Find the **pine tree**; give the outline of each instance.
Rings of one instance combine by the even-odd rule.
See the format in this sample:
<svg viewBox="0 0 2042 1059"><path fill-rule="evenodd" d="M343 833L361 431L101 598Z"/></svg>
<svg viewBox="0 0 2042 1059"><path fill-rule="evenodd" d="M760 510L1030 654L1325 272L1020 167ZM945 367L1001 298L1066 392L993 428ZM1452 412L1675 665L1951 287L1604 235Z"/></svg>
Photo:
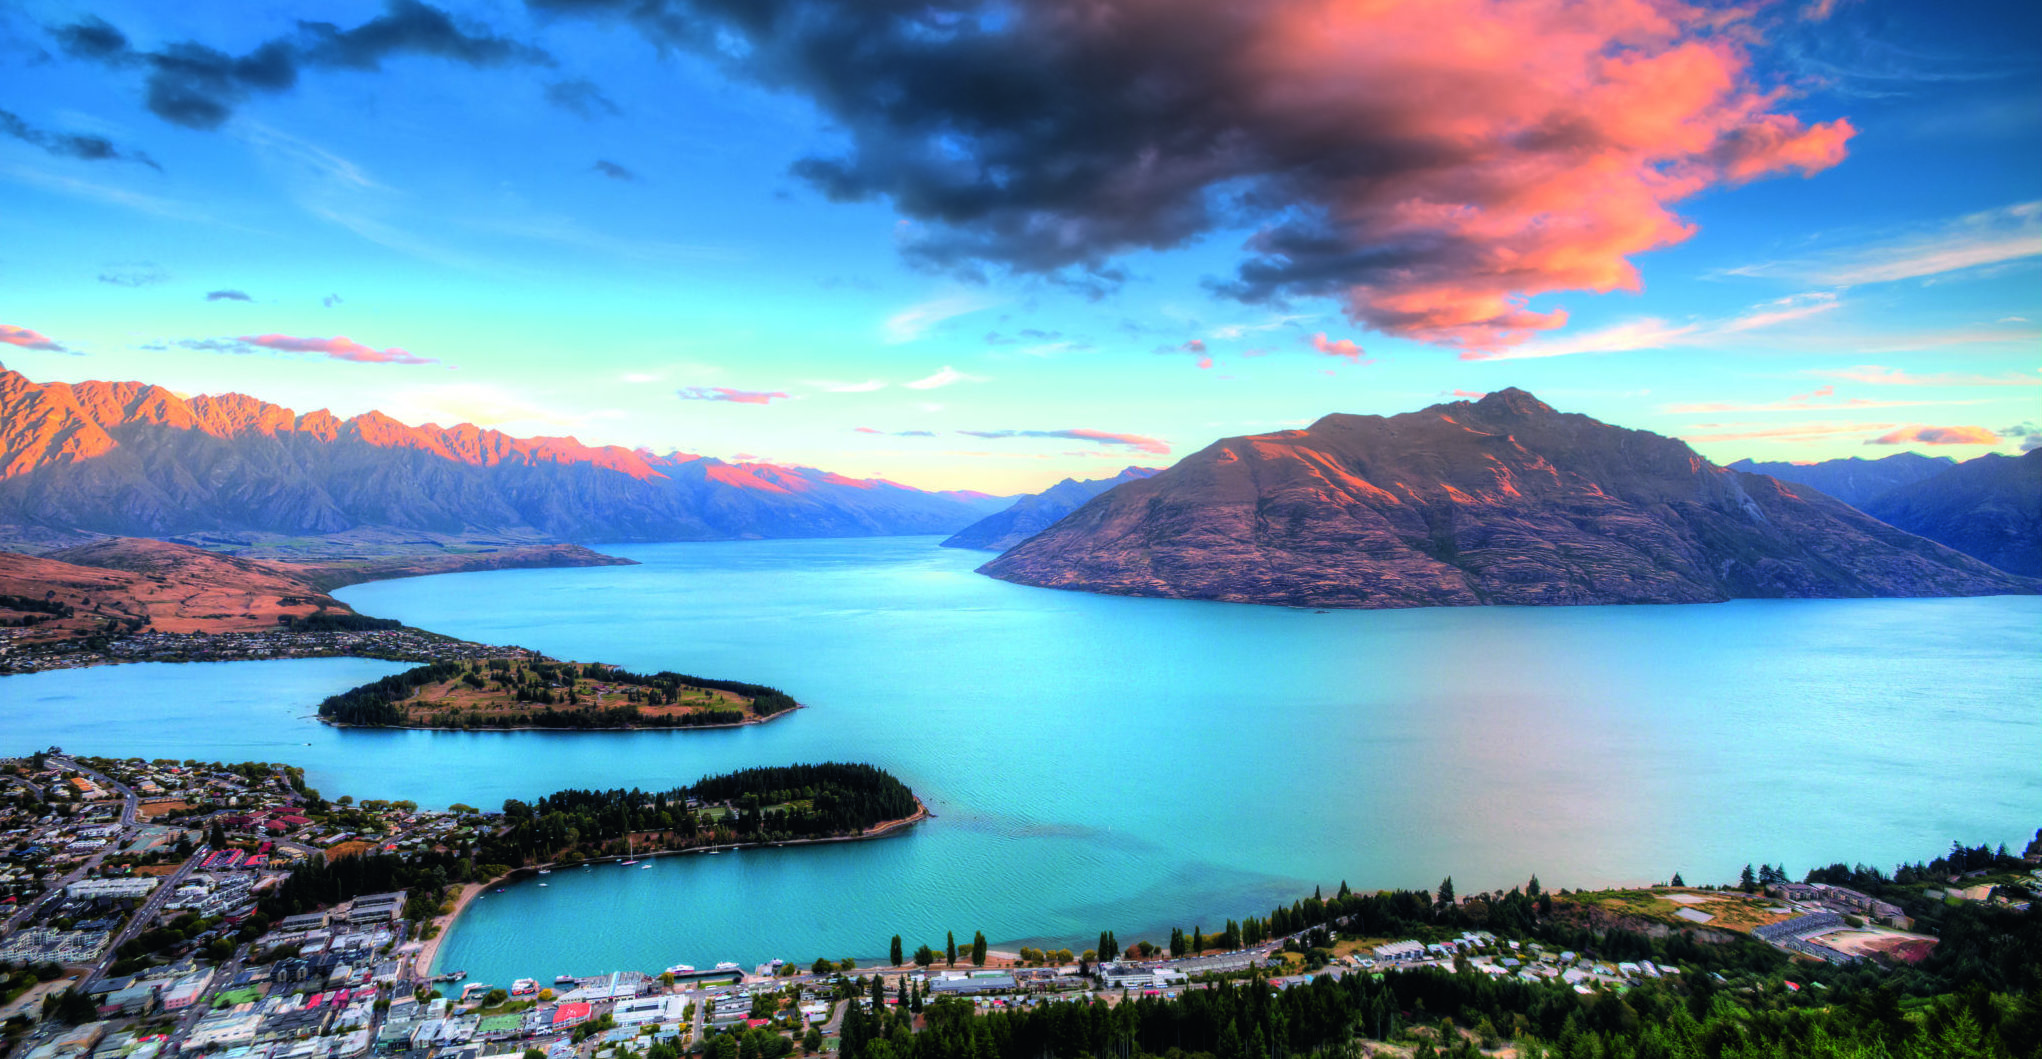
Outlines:
<svg viewBox="0 0 2042 1059"><path fill-rule="evenodd" d="M953 932L946 932L947 941L945 953L947 966L955 967L958 952Z"/></svg>
<svg viewBox="0 0 2042 1059"><path fill-rule="evenodd" d="M1535 899L1540 897L1542 890L1538 877L1534 874L1530 879L1525 892L1528 897Z"/></svg>
<svg viewBox="0 0 2042 1059"><path fill-rule="evenodd" d="M901 966L903 962L903 947L901 935L894 935L891 940L890 947L890 960L892 966Z"/></svg>
<svg viewBox="0 0 2042 1059"><path fill-rule="evenodd" d="M1676 887L1683 887L1686 885L1680 873L1677 870L1673 875L1671 881L1671 886Z"/></svg>
<svg viewBox="0 0 2042 1059"><path fill-rule="evenodd" d="M1747 863L1742 870L1740 876L1740 888L1747 893L1757 892L1758 886L1755 873L1751 865Z"/></svg>
<svg viewBox="0 0 2042 1059"><path fill-rule="evenodd" d="M1452 907L1455 903L1455 895L1451 876L1446 876L1438 888L1437 903L1440 907Z"/></svg>
<svg viewBox="0 0 2042 1059"><path fill-rule="evenodd" d="M987 941L982 931L977 931L971 947L971 961L976 966L983 967L987 959Z"/></svg>

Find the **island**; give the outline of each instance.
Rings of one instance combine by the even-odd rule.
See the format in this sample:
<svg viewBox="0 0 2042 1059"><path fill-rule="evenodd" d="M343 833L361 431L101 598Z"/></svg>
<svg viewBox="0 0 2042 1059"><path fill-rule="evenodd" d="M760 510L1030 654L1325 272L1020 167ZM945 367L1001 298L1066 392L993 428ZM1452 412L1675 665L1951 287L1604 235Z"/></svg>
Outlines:
<svg viewBox="0 0 2042 1059"><path fill-rule="evenodd" d="M333 725L453 730L482 729L562 729L567 730L729 727L762 723L801 707L783 691L762 685L662 672L647 676L602 663L563 662L529 654L438 661L382 678L325 699L318 708L319 719Z"/></svg>

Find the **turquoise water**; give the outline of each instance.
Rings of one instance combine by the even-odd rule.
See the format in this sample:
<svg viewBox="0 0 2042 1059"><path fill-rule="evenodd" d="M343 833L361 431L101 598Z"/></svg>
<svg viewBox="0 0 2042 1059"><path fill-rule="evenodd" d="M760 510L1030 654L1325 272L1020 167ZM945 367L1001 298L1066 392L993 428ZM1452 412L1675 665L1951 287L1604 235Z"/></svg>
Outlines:
<svg viewBox="0 0 2042 1059"><path fill-rule="evenodd" d="M1091 596L1012 586L970 573L982 554L937 548L933 538L616 546L646 566L469 574L358 585L341 593L363 611L478 640L529 645L555 655L775 683L812 707L766 726L730 731L657 733L412 733L333 730L307 720L317 698L396 667L350 660L105 668L0 680L5 746L301 762L324 793L492 805L569 786L668 786L737 766L835 758L875 761L910 782L939 816L906 836L862 844L659 859L653 868L564 871L477 901L446 941L439 962L485 980L722 961L875 955L895 932L914 945L983 929L996 947L1052 941L1084 949L1102 928L1161 942L1171 924L1215 926L1326 885L1433 887L1450 872L1461 892L1518 884L1535 871L1548 886L1732 878L1743 863L1891 862L1931 855L1952 840L2018 842L2042 822L2042 599L1747 602L1711 606L1329 612Z"/></svg>

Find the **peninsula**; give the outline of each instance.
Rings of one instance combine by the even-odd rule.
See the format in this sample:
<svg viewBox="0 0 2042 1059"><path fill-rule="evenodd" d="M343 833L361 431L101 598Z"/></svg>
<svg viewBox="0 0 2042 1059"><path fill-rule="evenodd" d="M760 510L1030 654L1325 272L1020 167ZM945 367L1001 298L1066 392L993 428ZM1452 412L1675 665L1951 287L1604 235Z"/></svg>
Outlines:
<svg viewBox="0 0 2042 1059"><path fill-rule="evenodd" d="M0 552L0 674L136 661L215 661L344 655L422 661L522 653L518 649L474 644L359 613L330 594L335 588L368 581L441 573L514 568L634 565L631 560L604 555L577 545L550 544L482 551L292 562L248 558L161 540L114 537L38 555Z"/></svg>

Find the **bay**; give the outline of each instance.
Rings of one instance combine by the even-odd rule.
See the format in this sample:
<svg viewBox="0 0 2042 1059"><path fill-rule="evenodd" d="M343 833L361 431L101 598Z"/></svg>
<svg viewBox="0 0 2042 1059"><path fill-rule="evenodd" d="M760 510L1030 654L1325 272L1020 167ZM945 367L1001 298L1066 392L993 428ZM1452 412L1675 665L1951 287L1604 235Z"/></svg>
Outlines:
<svg viewBox="0 0 2042 1059"><path fill-rule="evenodd" d="M490 806L567 787L666 787L742 766L836 759L873 761L909 782L938 815L906 835L868 843L657 859L651 869L570 870L482 897L445 940L438 963L499 984L515 976L878 954L894 932L914 945L983 929L996 947L1048 943L1085 949L1100 929L1162 942L1170 925L1213 927L1323 887L1433 887L1451 873L1460 892L1517 885L1536 871L1547 886L1732 878L1745 862L1784 863L1793 873L1838 859L1884 864L1927 856L1954 839L2019 843L2042 818L2042 599L1747 601L1705 606L1314 611L1082 595L1008 585L970 572L986 555L936 547L933 537L612 546L645 566L466 574L356 585L341 594L361 611L480 641L523 644L562 657L757 681L785 688L810 707L765 726L717 732L443 733L332 730L308 718L318 698L399 667L357 660L115 667L0 680L0 713L10 750L57 743L75 752L294 761L324 793Z"/></svg>

